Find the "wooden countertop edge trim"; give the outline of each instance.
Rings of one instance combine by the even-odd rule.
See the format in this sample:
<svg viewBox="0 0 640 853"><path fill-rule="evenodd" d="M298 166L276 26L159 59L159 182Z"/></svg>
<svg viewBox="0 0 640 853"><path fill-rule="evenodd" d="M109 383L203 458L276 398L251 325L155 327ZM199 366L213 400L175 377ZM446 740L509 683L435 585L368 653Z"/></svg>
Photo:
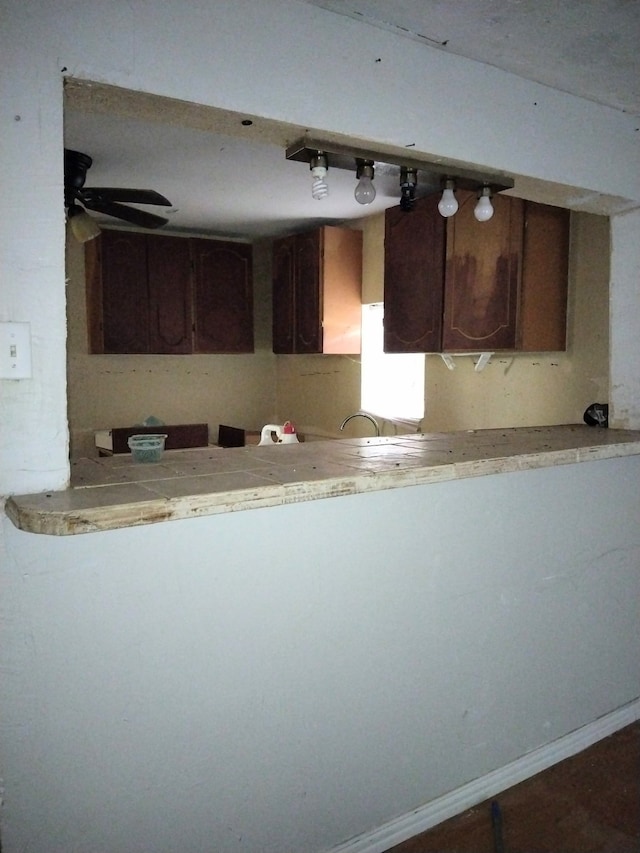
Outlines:
<svg viewBox="0 0 640 853"><path fill-rule="evenodd" d="M70 535L110 530L176 520L317 500L459 479L635 455L640 455L640 436L638 440L570 448L513 453L506 455L378 471L351 471L343 476L241 489L219 493L153 498L104 506L46 509L47 496L55 493L9 497L5 504L5 513L15 526L24 532L49 535ZM42 505L34 506L29 503L42 499ZM85 498L89 490L81 489Z"/></svg>

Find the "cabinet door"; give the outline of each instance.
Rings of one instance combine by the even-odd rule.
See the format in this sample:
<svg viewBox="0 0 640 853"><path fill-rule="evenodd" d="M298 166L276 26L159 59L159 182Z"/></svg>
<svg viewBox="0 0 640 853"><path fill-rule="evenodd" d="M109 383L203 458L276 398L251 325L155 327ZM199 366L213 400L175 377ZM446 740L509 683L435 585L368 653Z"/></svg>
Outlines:
<svg viewBox="0 0 640 853"><path fill-rule="evenodd" d="M478 222L472 213L477 200L475 193L458 191L459 209L456 215L447 220L447 250L445 284L445 305L443 335L443 351L475 351L515 348L520 268L522 254L523 200L499 195L493 197L494 216L487 222Z"/></svg>
<svg viewBox="0 0 640 853"><path fill-rule="evenodd" d="M399 206L387 209L385 216L384 309L384 351L390 353L427 352L440 352L443 301L445 221L437 210L438 197L434 195L416 201L412 211L403 211Z"/></svg>
<svg viewBox="0 0 640 853"><path fill-rule="evenodd" d="M525 205L524 246L518 348L523 351L561 351L566 349L566 337L570 212L565 209L526 201Z"/></svg>
<svg viewBox="0 0 640 853"><path fill-rule="evenodd" d="M295 322L295 337L294 344L295 352L311 354L322 352L322 274L321 270L323 247L322 228L308 233L296 235L295 252L295 298L294 302Z"/></svg>
<svg viewBox="0 0 640 853"><path fill-rule="evenodd" d="M252 251L250 245L239 243L199 239L190 240L194 265L195 284L194 299L195 332L194 352L246 353L254 351L253 326Z"/></svg>
<svg viewBox="0 0 640 853"><path fill-rule="evenodd" d="M295 236L288 236L274 241L272 259L272 328L273 352L279 354L290 354L294 352L295 294Z"/></svg>
<svg viewBox="0 0 640 853"><path fill-rule="evenodd" d="M337 226L322 226L321 282L322 292L322 353L327 354L361 354L362 307L362 256L363 236L360 230Z"/></svg>
<svg viewBox="0 0 640 853"><path fill-rule="evenodd" d="M144 234L104 230L99 238L100 244L98 250L101 254L103 344L103 353L149 353L149 297L147 275L147 261L146 238Z"/></svg>
<svg viewBox="0 0 640 853"><path fill-rule="evenodd" d="M183 354L191 352L192 323L191 308L191 289L189 243L185 238L159 236L147 236L149 296L150 301L149 310L150 319L149 338L149 352L163 354Z"/></svg>

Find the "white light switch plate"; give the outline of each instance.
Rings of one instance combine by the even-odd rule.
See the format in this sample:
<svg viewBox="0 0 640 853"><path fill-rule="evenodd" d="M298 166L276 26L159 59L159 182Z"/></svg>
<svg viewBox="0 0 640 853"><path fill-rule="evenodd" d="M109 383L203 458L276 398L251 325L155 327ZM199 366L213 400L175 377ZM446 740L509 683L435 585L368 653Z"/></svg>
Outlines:
<svg viewBox="0 0 640 853"><path fill-rule="evenodd" d="M7 379L20 379L31 378L32 374L31 359L31 345L30 324L25 322L0 322L0 378Z"/></svg>

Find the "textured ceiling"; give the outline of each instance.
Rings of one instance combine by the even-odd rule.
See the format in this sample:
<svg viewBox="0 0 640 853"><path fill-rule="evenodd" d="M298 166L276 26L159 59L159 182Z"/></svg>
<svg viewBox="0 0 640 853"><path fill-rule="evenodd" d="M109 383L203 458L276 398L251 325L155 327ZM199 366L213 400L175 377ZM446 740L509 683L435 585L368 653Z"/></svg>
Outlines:
<svg viewBox="0 0 640 853"><path fill-rule="evenodd" d="M568 93L640 116L640 5L639 0L465 0L458 2L447 0L305 0L309 4L386 29L453 54L479 61Z"/></svg>
<svg viewBox="0 0 640 853"><path fill-rule="evenodd" d="M379 211L398 201L397 177L376 174L377 199L371 207L363 208L353 202L354 174L331 169L331 193L321 204L310 199L308 165L285 161L282 150L291 140L292 128L262 121L260 128L241 128L235 115L167 101L132 93L126 103L107 87L83 87L68 85L65 112L65 146L88 153L95 161L88 175L87 186L140 186L157 190L173 201L167 228L242 238L268 237L320 222L353 219ZM538 83L640 116L640 0L463 0L298 0L448 52L492 65ZM539 197L541 201L562 204L564 199ZM107 217L104 224L123 224Z"/></svg>

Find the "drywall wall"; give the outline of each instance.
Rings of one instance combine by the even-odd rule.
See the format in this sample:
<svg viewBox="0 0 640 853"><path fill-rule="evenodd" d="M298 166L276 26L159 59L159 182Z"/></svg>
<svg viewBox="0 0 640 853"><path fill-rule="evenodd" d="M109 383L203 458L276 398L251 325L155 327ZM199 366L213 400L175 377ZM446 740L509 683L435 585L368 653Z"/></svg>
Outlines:
<svg viewBox="0 0 640 853"><path fill-rule="evenodd" d="M344 356L273 356L271 349L271 290L270 241L261 241L254 248L256 354L243 356L88 356L87 346L83 251L71 240L67 248L69 339L68 395L73 457L95 454L94 430L139 423L152 413L171 423L208 421L214 441L218 423L230 423L254 430L273 420L292 419L301 431L334 435L343 419L360 408L360 357ZM473 358L457 360L456 371L450 371L439 356L428 356L425 380L426 415L420 427L423 432L580 422L588 404L608 401L608 343L609 222L606 217L575 213L572 218L568 336L568 352L494 357L481 374L475 373ZM384 214L361 221L364 234L363 301L377 301L383 298L384 254ZM355 421L348 434L370 434L367 423ZM393 432L393 424L382 424L385 432Z"/></svg>
<svg viewBox="0 0 640 853"><path fill-rule="evenodd" d="M358 411L360 407L360 357L353 355L348 356L326 355L290 355L277 357L278 411L281 419L290 419L297 424L300 431L322 436L340 436L339 427L345 417ZM370 434L370 428L363 434Z"/></svg>
<svg viewBox="0 0 640 853"><path fill-rule="evenodd" d="M638 285L640 265L640 210L636 209L614 217L611 222L612 242L611 267L611 304L610 311L611 347L610 363L611 379L611 424L620 428L640 429L640 370L640 334L638 328L640 313L640 289Z"/></svg>
<svg viewBox="0 0 640 853"><path fill-rule="evenodd" d="M292 850L319 849L378 824L529 748L552 740L637 696L637 621L629 609L637 599L637 464L626 460L485 479L447 498L456 485L308 504L58 541L20 533L2 515L0 537L2 584L2 691L3 847L7 853L85 853L91 849L202 852L215 834L218 850L282 851L285 834ZM334 16L296 0L180 2L110 4L6 0L3 4L1 99L4 109L0 207L0 316L32 326L33 379L0 382L0 495L63 488L68 479L63 171L63 78L67 75L248 113L510 171L542 192L553 181L574 190L575 207L619 196L640 203L637 132L634 119L377 30ZM638 216L613 217L612 350L619 353L610 384L635 424L640 406L633 366L640 356L637 303ZM445 662L457 665L456 691L447 703L437 696ZM440 534L454 523L456 548L451 557ZM505 487L523 477L530 503ZM362 92L375 91L375 110ZM493 701L507 690L510 703Z"/></svg>
<svg viewBox="0 0 640 853"><path fill-rule="evenodd" d="M57 537L24 534L3 521L3 610L12 630L3 636L3 770L6 782L3 849L10 853L87 853L93 851L176 853L320 853L378 827L632 701L640 692L637 614L640 548L640 456L491 476L102 533Z"/></svg>
<svg viewBox="0 0 640 853"><path fill-rule="evenodd" d="M426 368L426 412L422 429L430 431L571 423L582 423L584 410L593 402L608 402L609 302L609 221L606 217L573 213L571 225L567 352L525 354L514 356L496 354L481 372L475 372L475 357L456 358L454 371L450 371L439 356L428 356Z"/></svg>
<svg viewBox="0 0 640 853"><path fill-rule="evenodd" d="M567 352L495 356L481 373L474 372L476 358L456 359L456 370L450 371L438 355L426 356L425 385L426 414L419 428L425 432L568 423L581 423L584 411L591 402L608 402L609 300L609 221L606 217L573 213L570 258ZM315 432L334 434L344 417L358 410L360 397L358 359L351 357L321 357L295 356L277 359L278 391L278 410ZM383 300L384 268L384 214L363 220L363 302ZM370 425L360 420L351 424L349 434L370 435ZM381 423L384 434L393 434L395 428L392 423Z"/></svg>
<svg viewBox="0 0 640 853"><path fill-rule="evenodd" d="M7 0L2 34L6 73L2 78L2 98L8 109L1 172L6 225L1 236L3 318L31 323L34 379L4 384L0 428L7 438L0 449L0 493L64 487L68 478L68 436L65 387L66 377L62 172L63 78L67 75L344 134L422 153L507 171L543 195L545 186L562 184L575 206L609 204L612 197L640 201L640 171L637 167L637 132L633 117L543 87L371 27L361 39L362 24L293 0L193 3L166 2L150 16L144 2L115 7L79 6L70 0L51 5L39 0L25 4ZM622 257L616 286L624 293L633 287L632 272ZM273 32L280 33L287 50L272 51ZM157 53L169 31L175 50ZM376 92L376 110L362 96L363 90ZM420 91L420 98L407 100L406 91ZM323 49L309 51L309 39Z"/></svg>

